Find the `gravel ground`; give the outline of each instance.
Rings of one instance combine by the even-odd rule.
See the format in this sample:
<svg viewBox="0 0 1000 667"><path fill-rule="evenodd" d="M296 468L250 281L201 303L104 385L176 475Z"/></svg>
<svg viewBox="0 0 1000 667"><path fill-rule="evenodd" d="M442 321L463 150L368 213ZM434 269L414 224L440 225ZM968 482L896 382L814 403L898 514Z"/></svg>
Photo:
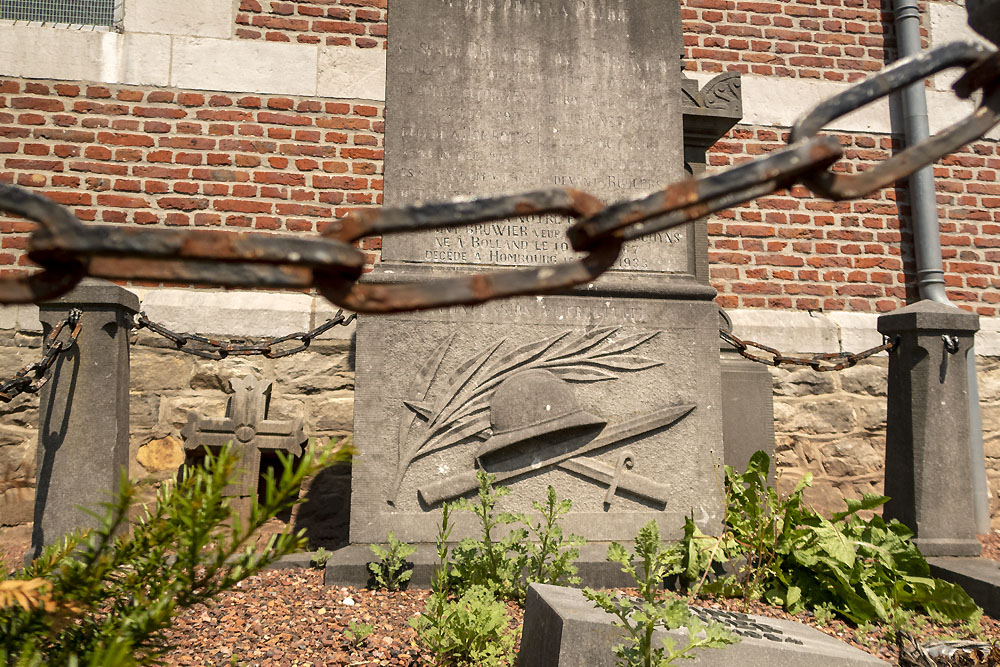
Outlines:
<svg viewBox="0 0 1000 667"><path fill-rule="evenodd" d="M243 583L242 587L208 606L184 613L168 637L177 648L167 656L167 664L179 666L239 664L265 667L429 665L419 649L408 620L421 611L427 591L392 592L323 587L321 572L316 570L268 571ZM792 616L777 608L760 603L750 603L746 608L740 600L698 600L694 604L803 622L896 665L899 653L885 627L875 626L859 629L837 620L820 625L810 612ZM911 627L911 633L920 638L965 638L969 635L960 625L940 626L927 620ZM374 633L356 646L342 634L351 621L373 625ZM981 622L983 636L1000 640L1000 621L985 616ZM523 612L511 606L513 622L520 626Z"/></svg>
<svg viewBox="0 0 1000 667"><path fill-rule="evenodd" d="M167 657L168 666L233 665L283 667L427 665L408 621L422 610L427 591L416 590L396 593L324 587L320 570L283 570L266 572L242 582L241 586L208 605L184 611L167 637L175 648ZM739 600L701 600L695 604L803 622L896 665L899 655L886 630L878 626L857 628L836 620L821 625L809 612L794 617L777 608L759 603L744 604ZM939 626L925 620L910 629L918 638L964 638L967 632L960 626ZM28 545L5 534L0 550L8 564L15 563ZM375 629L367 639L355 644L348 640L343 632L350 622L370 624ZM980 635L1000 641L1000 621L984 616ZM984 539L985 555L1000 561L1000 532ZM523 613L513 605L510 609L512 624L521 625Z"/></svg>

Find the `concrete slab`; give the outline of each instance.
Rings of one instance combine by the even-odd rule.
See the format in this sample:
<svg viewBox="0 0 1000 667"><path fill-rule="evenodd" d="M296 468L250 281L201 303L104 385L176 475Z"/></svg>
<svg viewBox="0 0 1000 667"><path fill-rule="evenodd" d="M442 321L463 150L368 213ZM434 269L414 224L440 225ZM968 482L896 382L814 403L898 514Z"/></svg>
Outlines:
<svg viewBox="0 0 1000 667"><path fill-rule="evenodd" d="M535 584L529 588L524 621L524 628L518 660L520 667L612 667L615 663L612 646L621 642L621 631L612 625L613 617L596 607L576 589ZM774 665L785 667L812 667L816 665L836 665L840 667L856 667L888 664L883 661L807 626L794 622L723 611L691 608L703 620L711 619L724 624L741 637L740 643L721 649L711 649L700 652L689 664L712 666L770 667ZM687 638L687 629L680 629L669 633L658 632L657 637L670 635L679 643Z"/></svg>

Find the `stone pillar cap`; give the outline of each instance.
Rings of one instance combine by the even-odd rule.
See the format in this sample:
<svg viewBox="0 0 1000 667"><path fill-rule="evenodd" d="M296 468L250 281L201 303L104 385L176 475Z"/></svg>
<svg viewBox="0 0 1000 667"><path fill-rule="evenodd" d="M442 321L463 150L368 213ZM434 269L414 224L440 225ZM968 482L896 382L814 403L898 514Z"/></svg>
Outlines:
<svg viewBox="0 0 1000 667"><path fill-rule="evenodd" d="M106 280L91 278L84 278L78 285L65 295L49 301L43 302L40 307L50 309L76 305L101 305L116 306L136 312L140 310L140 301L137 295L130 291Z"/></svg>
<svg viewBox="0 0 1000 667"><path fill-rule="evenodd" d="M924 300L878 317L877 331L884 334L918 330L936 330L957 333L974 333L980 329L979 316L960 309L954 306L928 300Z"/></svg>

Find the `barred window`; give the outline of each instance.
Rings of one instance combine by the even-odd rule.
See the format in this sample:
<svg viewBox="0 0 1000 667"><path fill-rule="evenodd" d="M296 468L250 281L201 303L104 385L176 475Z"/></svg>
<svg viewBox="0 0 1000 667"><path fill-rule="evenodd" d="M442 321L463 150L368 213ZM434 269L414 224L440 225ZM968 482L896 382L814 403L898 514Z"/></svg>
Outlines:
<svg viewBox="0 0 1000 667"><path fill-rule="evenodd" d="M7 20L112 27L119 26L123 0L0 0L0 19Z"/></svg>

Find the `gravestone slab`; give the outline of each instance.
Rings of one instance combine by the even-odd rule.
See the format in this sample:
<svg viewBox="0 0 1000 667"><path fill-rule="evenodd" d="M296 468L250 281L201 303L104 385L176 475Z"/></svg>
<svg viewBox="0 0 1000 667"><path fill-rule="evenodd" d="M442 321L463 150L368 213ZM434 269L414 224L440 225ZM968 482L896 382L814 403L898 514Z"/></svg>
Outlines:
<svg viewBox="0 0 1000 667"><path fill-rule="evenodd" d="M474 493L476 468L486 469L512 490L501 508L529 512L533 501L544 500L548 484L575 503L564 527L593 541L629 540L652 517L666 536L679 535L688 514L707 532L715 532L722 516L718 320L714 289L708 286L704 228L689 225L630 244L610 274L574 292L422 313L358 318L354 438L359 450L352 474L351 543L382 543L390 530L408 542L434 542L441 503ZM648 192L684 177L681 65L682 41L678 4L647 0L409 0L390 13L384 203L387 207L461 196L485 196L556 187L583 189L609 202ZM576 258L564 238L569 220L556 216L525 217L464 227L384 237L381 264L365 279L390 283L521 266L549 265ZM460 516L453 539L471 533L470 517Z"/></svg>
<svg viewBox="0 0 1000 667"><path fill-rule="evenodd" d="M523 634L517 663L522 667L612 667L616 663L611 647L622 642L622 631L612 625L614 617L597 608L576 589L532 583L527 594ZM810 627L794 622L738 613L692 607L691 611L702 620L719 622L740 637L740 642L721 649L707 649L698 652L690 664L708 666L769 667L774 664L784 667L812 667L816 665L836 665L840 667L857 667L889 664ZM661 637L670 635L679 646L687 640L687 629L679 629L668 633L658 630L653 642L658 645Z"/></svg>
<svg viewBox="0 0 1000 667"><path fill-rule="evenodd" d="M678 3L649 0L412 0L394 8L389 25L385 178L385 205L394 206L447 197L498 195L551 187L579 188L609 202L652 191L683 176L681 61L682 46ZM387 236L383 241L382 260L417 272L432 263L460 270L476 266L536 266L576 258L563 236L566 218L537 216L435 232ZM628 245L614 270L598 283L631 289L663 290L668 278L694 277L696 260L706 251L689 224ZM432 41L427 38L427 25L439 26Z"/></svg>
<svg viewBox="0 0 1000 667"><path fill-rule="evenodd" d="M360 319L356 368L355 438L361 449L353 467L351 542L380 542L392 529L398 538L413 542L433 542L439 521L434 512L442 502L474 493L476 466L486 469L513 490L504 508L530 511L531 501L544 499L547 484L575 503L564 527L593 541L632 540L639 527L655 517L665 535L680 535L685 515L692 514L703 529L713 531L722 517L721 482L720 391L718 377L717 311L707 303L618 298L606 300L559 295L404 315Z"/></svg>

